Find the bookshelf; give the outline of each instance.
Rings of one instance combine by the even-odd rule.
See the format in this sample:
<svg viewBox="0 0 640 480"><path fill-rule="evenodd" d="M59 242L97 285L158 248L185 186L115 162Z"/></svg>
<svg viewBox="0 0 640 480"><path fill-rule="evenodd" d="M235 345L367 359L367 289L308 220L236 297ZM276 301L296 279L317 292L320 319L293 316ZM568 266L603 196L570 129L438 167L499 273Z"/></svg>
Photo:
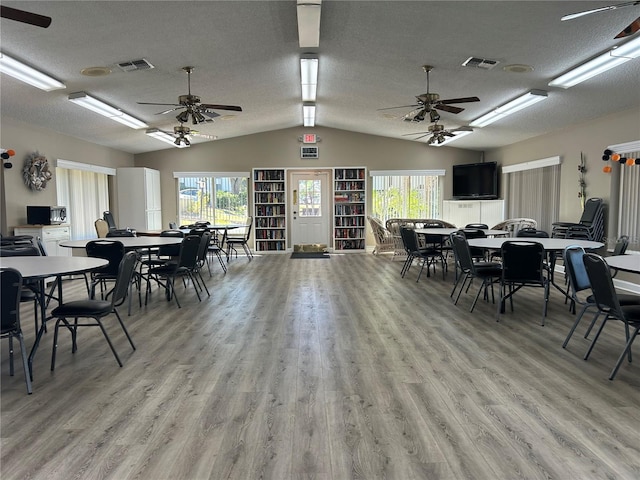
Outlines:
<svg viewBox="0 0 640 480"><path fill-rule="evenodd" d="M286 177L284 169L253 169L253 175L255 251L262 252L271 252L286 251L287 247L286 232Z"/></svg>
<svg viewBox="0 0 640 480"><path fill-rule="evenodd" d="M365 226L366 214L365 210L366 190L366 170L363 166L356 168L334 168L334 251L365 251Z"/></svg>

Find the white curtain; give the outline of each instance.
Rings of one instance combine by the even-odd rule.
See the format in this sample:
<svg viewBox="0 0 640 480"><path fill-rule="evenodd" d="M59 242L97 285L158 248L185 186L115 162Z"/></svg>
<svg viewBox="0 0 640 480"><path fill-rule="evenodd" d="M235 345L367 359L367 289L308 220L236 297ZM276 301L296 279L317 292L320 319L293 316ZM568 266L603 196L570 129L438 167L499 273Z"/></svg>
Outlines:
<svg viewBox="0 0 640 480"><path fill-rule="evenodd" d="M108 175L89 171L61 168L56 168L56 176L57 198L58 205L67 206L67 221L71 226L72 239L82 239L93 238L97 237L94 225L95 220L102 217L103 212L109 209L108 184Z"/></svg>
<svg viewBox="0 0 640 480"><path fill-rule="evenodd" d="M640 165L629 166L621 165L621 172L619 207L618 230L618 236L623 235L629 236L629 250L640 251ZM628 158L640 158L640 151L624 153L624 156Z"/></svg>
<svg viewBox="0 0 640 480"><path fill-rule="evenodd" d="M503 175L506 182L505 196L506 200L507 214L508 218L531 218L536 220L538 224L538 229L546 231L551 235L552 224L558 220L560 192L560 165L553 165L544 167L512 172Z"/></svg>

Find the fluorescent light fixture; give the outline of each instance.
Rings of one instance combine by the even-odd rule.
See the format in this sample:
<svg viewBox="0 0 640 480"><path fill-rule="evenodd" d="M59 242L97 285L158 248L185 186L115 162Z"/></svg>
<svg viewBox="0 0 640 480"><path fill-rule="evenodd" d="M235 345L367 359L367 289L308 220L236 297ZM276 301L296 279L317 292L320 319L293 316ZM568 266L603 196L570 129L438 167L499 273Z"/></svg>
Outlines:
<svg viewBox="0 0 640 480"><path fill-rule="evenodd" d="M473 133L473 129L469 127L461 127L452 132L455 135L452 137L447 137L444 141L440 143L436 142L432 143L430 146L440 147L445 145L469 134Z"/></svg>
<svg viewBox="0 0 640 480"><path fill-rule="evenodd" d="M321 0L297 0L297 18L298 24L299 48L319 47L320 22L321 8Z"/></svg>
<svg viewBox="0 0 640 480"><path fill-rule="evenodd" d="M542 90L531 90L531 91L521 96L470 122L469 126L474 127L483 127L534 104L547 98L547 92Z"/></svg>
<svg viewBox="0 0 640 480"><path fill-rule="evenodd" d="M318 58L300 58L301 74L302 102L315 102L316 98L318 73Z"/></svg>
<svg viewBox="0 0 640 480"><path fill-rule="evenodd" d="M303 127L315 127L315 121L316 105L303 105Z"/></svg>
<svg viewBox="0 0 640 480"><path fill-rule="evenodd" d="M76 92L69 95L68 99L72 102L115 121L135 129L145 128L149 126L140 120L129 115L116 108L109 105L89 95L85 92Z"/></svg>
<svg viewBox="0 0 640 480"><path fill-rule="evenodd" d="M175 147L180 148L186 148L190 145L176 144L175 145L176 137L162 130L155 128L151 128L145 131L146 135L169 144Z"/></svg>
<svg viewBox="0 0 640 480"><path fill-rule="evenodd" d="M25 83L46 91L51 91L66 88L66 85L51 77L3 53L0 53L0 72L7 74Z"/></svg>
<svg viewBox="0 0 640 480"><path fill-rule="evenodd" d="M640 56L640 36L622 45L612 49L558 77L549 82L549 86L558 87L566 89L571 87L630 60Z"/></svg>

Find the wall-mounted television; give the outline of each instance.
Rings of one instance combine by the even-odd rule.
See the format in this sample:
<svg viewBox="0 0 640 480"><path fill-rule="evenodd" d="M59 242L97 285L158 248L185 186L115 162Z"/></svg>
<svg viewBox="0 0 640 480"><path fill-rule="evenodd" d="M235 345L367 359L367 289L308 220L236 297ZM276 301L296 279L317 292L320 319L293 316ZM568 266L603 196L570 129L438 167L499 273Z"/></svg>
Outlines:
<svg viewBox="0 0 640 480"><path fill-rule="evenodd" d="M497 199L499 191L498 188L498 167L496 162L453 165L453 199L459 200L478 199Z"/></svg>

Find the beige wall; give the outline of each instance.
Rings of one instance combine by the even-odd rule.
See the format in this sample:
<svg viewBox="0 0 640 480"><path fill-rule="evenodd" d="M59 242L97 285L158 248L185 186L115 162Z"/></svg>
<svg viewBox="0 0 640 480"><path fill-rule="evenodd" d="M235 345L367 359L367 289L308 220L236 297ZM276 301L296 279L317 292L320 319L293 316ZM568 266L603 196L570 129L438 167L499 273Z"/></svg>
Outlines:
<svg viewBox="0 0 640 480"><path fill-rule="evenodd" d="M3 201L1 230L4 235L12 234L14 226L26 224L26 205L56 205L55 166L58 159L98 165L113 168L133 165L134 161L133 155L97 145L58 133L2 118L0 140L2 148L13 149L17 153L12 157L13 169L2 168L1 184ZM42 192L30 190L22 181L22 168L26 157L36 151L46 157L54 174L53 179Z"/></svg>
<svg viewBox="0 0 640 480"><path fill-rule="evenodd" d="M613 165L614 171L610 174L604 174L601 169L605 164L601 159L606 146L640 140L640 109L633 109L597 119L561 131L555 132L484 153L486 161L496 161L503 166L555 156L560 156L562 161L561 174L562 187L559 217L560 221L578 221L582 213L582 208L578 195L579 165L582 151L586 162L586 197L603 197L607 205L611 205L610 199L616 200L619 165ZM616 212L608 211L609 231Z"/></svg>
<svg viewBox="0 0 640 480"><path fill-rule="evenodd" d="M171 149L135 155L135 165L161 170L163 225L177 220L177 184L173 176L173 171L228 172L249 171L259 167L278 167L308 169L343 166L366 166L369 170L386 169L450 169L453 164L477 162L481 157L480 152L444 147L436 148L420 143L325 128L317 127L313 129L297 128L275 131L195 145L187 149ZM300 159L300 148L302 144L297 138L311 131L321 138L319 144L319 159ZM451 197L451 182L445 182L444 198Z"/></svg>

